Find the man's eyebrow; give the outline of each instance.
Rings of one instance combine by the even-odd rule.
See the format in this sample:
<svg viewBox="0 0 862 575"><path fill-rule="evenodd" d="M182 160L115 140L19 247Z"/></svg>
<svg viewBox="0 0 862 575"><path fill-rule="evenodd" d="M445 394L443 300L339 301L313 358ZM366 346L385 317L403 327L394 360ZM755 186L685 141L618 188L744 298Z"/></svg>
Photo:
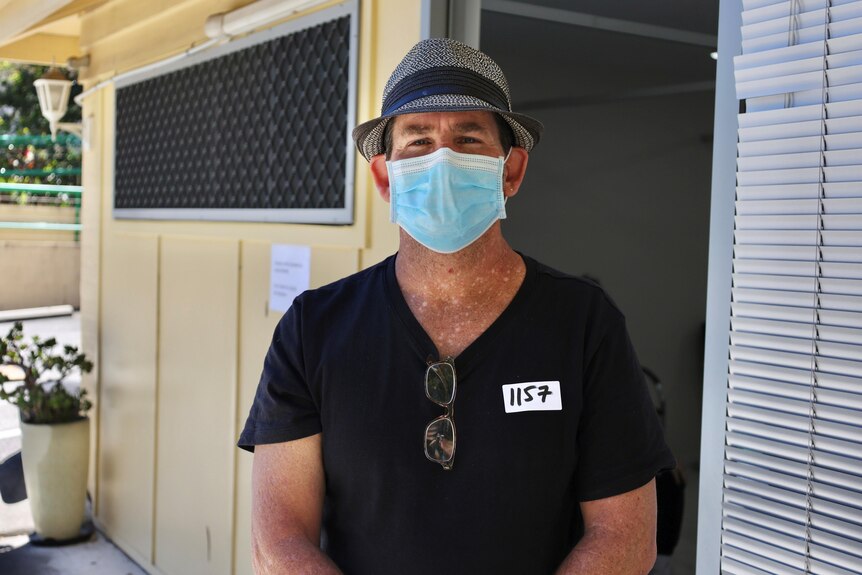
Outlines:
<svg viewBox="0 0 862 575"><path fill-rule="evenodd" d="M469 121L457 123L453 125L453 131L461 134L465 133L488 132L487 127L477 122ZM423 135L433 131L433 127L425 124L402 124L397 127L403 135Z"/></svg>
<svg viewBox="0 0 862 575"><path fill-rule="evenodd" d="M399 126L399 130L402 134L407 135L420 135L425 134L431 131L432 127L428 125L416 124L404 124Z"/></svg>
<svg viewBox="0 0 862 575"><path fill-rule="evenodd" d="M487 128L481 124L474 122L462 122L454 125L454 131L458 133L486 132Z"/></svg>

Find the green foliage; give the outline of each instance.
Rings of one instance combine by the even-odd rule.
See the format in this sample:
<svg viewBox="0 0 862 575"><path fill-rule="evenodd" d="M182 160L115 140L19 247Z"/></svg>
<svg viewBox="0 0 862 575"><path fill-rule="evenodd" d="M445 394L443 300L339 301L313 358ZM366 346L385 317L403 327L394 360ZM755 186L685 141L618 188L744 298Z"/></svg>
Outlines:
<svg viewBox="0 0 862 575"><path fill-rule="evenodd" d="M22 322L15 322L8 334L0 339L0 365L16 367L23 372L23 380L12 382L7 372L0 372L0 400L6 400L18 407L21 413L21 419L26 423L59 423L75 421L85 417L92 404L86 397L86 390L82 388L76 393L68 393L62 381L75 370L85 373L92 371L93 365L75 346L64 345L61 352L55 353L57 343L55 337L44 340L35 335L28 341L24 339ZM7 389L11 381L15 386Z"/></svg>
<svg viewBox="0 0 862 575"><path fill-rule="evenodd" d="M66 185L80 185L80 175L76 174L68 175L63 174L62 170L81 169L81 151L80 142L76 139L69 139L64 143L49 143L9 144L0 146L0 182ZM35 171L42 175L15 173L26 170ZM13 198L14 202L21 198ZM27 203L25 197L22 203Z"/></svg>

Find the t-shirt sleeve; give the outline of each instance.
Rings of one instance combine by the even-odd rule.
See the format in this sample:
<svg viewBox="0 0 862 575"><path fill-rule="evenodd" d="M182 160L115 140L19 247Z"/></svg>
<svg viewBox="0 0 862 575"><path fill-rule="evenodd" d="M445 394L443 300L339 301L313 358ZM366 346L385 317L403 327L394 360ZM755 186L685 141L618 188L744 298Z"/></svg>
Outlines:
<svg viewBox="0 0 862 575"><path fill-rule="evenodd" d="M643 372L628 335L623 316L614 309L608 320L608 326L590 355L585 358L583 409L579 425L578 444L579 452L576 491L580 501L596 500L624 493L646 484L661 470L672 468L676 463L664 439L664 435L644 379Z"/></svg>
<svg viewBox="0 0 862 575"><path fill-rule="evenodd" d="M319 408L311 392L305 373L301 332L301 302L297 299L276 327L270 347L265 358L263 371L248 418L238 441L239 448L254 452L254 445L284 442L313 435L321 431Z"/></svg>

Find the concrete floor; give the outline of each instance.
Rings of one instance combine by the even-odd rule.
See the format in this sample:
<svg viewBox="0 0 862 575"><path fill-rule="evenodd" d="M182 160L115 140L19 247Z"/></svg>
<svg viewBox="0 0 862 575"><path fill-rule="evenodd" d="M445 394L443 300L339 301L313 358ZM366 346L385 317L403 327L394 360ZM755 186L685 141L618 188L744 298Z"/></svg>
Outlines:
<svg viewBox="0 0 862 575"><path fill-rule="evenodd" d="M0 538L0 574L9 575L146 575L144 571L134 563L101 534L97 532L90 541L62 547L37 547L29 544L27 536Z"/></svg>
<svg viewBox="0 0 862 575"><path fill-rule="evenodd" d="M89 541L72 545L57 547L38 547L30 544L28 534L34 530L28 499L9 504L0 501L0 572L4 575L146 575L146 573L103 535L97 531ZM28 320L24 321L25 335L55 336L60 345L80 345L80 325L77 313L70 316ZM18 408L0 400L0 462L21 449ZM12 322L0 322L0 334L5 335L11 327Z"/></svg>

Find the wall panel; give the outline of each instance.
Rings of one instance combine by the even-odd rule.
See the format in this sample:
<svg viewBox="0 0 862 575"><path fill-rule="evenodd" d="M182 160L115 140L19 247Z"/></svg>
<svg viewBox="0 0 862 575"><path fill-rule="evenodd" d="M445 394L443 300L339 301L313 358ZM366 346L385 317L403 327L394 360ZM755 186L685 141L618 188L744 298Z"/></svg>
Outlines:
<svg viewBox="0 0 862 575"><path fill-rule="evenodd" d="M264 358L272 337L273 331L283 312L270 310L260 302L269 300L269 288L271 243L265 242L243 242L242 249L240 312L240 379L239 398L236 422L238 432L242 429L251 407L262 369ZM251 574L250 518L251 514L251 477L252 455L242 451L237 451L235 568L235 575ZM359 270L359 251L354 249L312 248L311 286L316 287L327 284Z"/></svg>
<svg viewBox="0 0 862 575"><path fill-rule="evenodd" d="M235 240L207 240L179 237L166 237L162 241L159 353L159 373L156 474L156 510L155 565L165 573L188 575L218 575L230 573L232 542L232 524L237 362L237 317L239 242Z"/></svg>
<svg viewBox="0 0 862 575"><path fill-rule="evenodd" d="M158 305L158 239L150 236L115 235L105 244L103 265L102 334L99 410L99 430L97 518L108 530L110 536L122 544L140 560L150 561L152 551L154 458L155 450L156 352Z"/></svg>
<svg viewBox="0 0 862 575"><path fill-rule="evenodd" d="M276 324L282 314L269 311L261 302L267 301L269 293L270 244L266 242L244 242L242 248L240 337L242 344L240 352L240 386L238 407L236 417L237 430L241 430L250 409L261 371L264 356L268 347ZM252 574L250 537L251 527L251 476L252 454L237 450L236 507L235 574Z"/></svg>

